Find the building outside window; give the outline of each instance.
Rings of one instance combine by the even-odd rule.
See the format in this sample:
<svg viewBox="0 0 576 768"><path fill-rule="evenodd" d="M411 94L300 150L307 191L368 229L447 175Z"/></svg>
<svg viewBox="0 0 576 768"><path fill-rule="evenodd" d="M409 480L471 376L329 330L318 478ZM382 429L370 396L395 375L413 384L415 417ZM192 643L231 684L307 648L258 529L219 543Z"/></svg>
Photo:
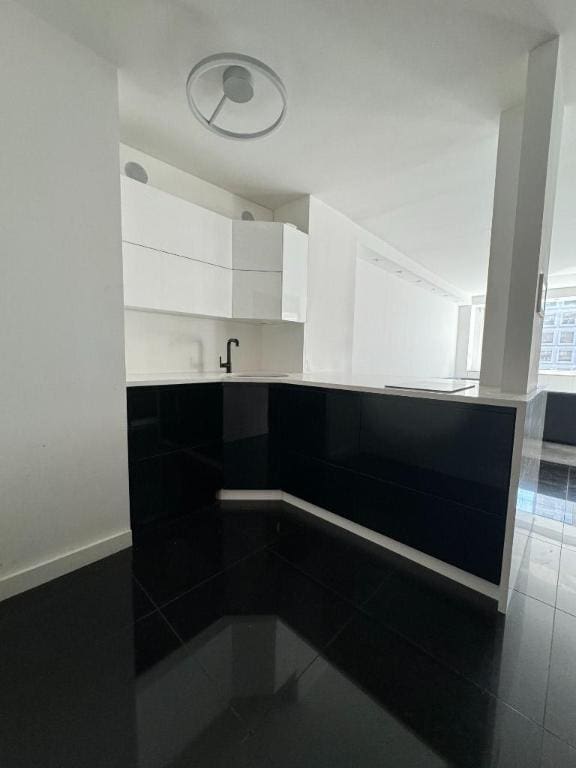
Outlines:
<svg viewBox="0 0 576 768"><path fill-rule="evenodd" d="M543 372L576 372L576 296L548 299L546 303L542 337L539 370ZM480 369L485 306L477 303L471 307L468 345L467 368L468 375L478 377Z"/></svg>
<svg viewBox="0 0 576 768"><path fill-rule="evenodd" d="M540 371L576 371L576 298L570 296L569 298L549 299L546 303L540 360Z"/></svg>

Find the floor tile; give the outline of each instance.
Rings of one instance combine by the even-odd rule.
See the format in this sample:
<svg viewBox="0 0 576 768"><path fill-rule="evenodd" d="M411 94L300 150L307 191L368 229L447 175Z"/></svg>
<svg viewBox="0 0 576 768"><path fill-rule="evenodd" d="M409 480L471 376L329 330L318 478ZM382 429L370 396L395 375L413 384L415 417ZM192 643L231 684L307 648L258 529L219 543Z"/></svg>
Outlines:
<svg viewBox="0 0 576 768"><path fill-rule="evenodd" d="M550 733L545 731L543 740L541 768L576 768L576 750Z"/></svg>
<svg viewBox="0 0 576 768"><path fill-rule="evenodd" d="M501 616L482 598L392 557L379 558L353 538L330 530L281 505L232 505L229 509L217 507L193 519L136 536L135 582L131 576L132 553L124 552L0 604L0 763L20 768L225 768L344 768L461 766L465 768L576 768L576 614L576 549L570 549L572 501L565 506L564 522L555 518L564 502L555 496L540 496L540 515L527 543L527 556L520 578L506 617ZM553 525L564 529L564 548L543 536ZM559 566L558 609L551 606L553 572Z"/></svg>
<svg viewBox="0 0 576 768"><path fill-rule="evenodd" d="M539 723L544 721L546 693L549 671L549 663L554 617L554 609L546 604L515 592L511 599L505 621L505 626L498 657L493 667L489 690L519 711Z"/></svg>
<svg viewBox="0 0 576 768"><path fill-rule="evenodd" d="M569 469L567 465L563 464L559 464L542 461L540 467L538 486L538 492L557 497L565 500L568 484L568 475Z"/></svg>
<svg viewBox="0 0 576 768"><path fill-rule="evenodd" d="M533 521L530 537L534 538L558 545L562 545L564 524L563 519L560 518L560 513L553 512L558 515L558 519L545 515L541 515L538 506ZM557 505L561 504L564 509L564 502L555 501ZM546 497L547 504L549 505L550 497ZM537 504L542 501L539 497ZM562 518L564 513L562 512Z"/></svg>
<svg viewBox="0 0 576 768"><path fill-rule="evenodd" d="M386 562L385 558L368 551L359 538L347 536L339 536L337 531L326 530L303 523L289 535L283 537L272 547L273 551L290 562L308 576L318 581L359 606L374 593L387 574L390 567Z"/></svg>
<svg viewBox="0 0 576 768"><path fill-rule="evenodd" d="M270 552L257 553L162 608L170 623L184 641L188 641L224 616L276 616L315 648L320 649L341 629L354 613L354 608L332 592L306 577L290 565Z"/></svg>
<svg viewBox="0 0 576 768"><path fill-rule="evenodd" d="M223 513L217 508L204 514L192 516L187 520L157 528L153 534L138 538L134 547L134 569L136 577L157 605L161 605L229 567L253 552L265 546L278 535L276 531L279 522L277 516L258 512L246 512L242 510Z"/></svg>
<svg viewBox="0 0 576 768"><path fill-rule="evenodd" d="M498 614L493 607L466 600L444 588L433 587L421 579L409 579L405 576L384 584L364 608L366 613L471 681L497 695L523 713L539 722L543 720L554 608L518 593L513 594L507 617Z"/></svg>
<svg viewBox="0 0 576 768"><path fill-rule="evenodd" d="M152 602L141 586L133 578L133 613L136 620L156 611L156 607Z"/></svg>
<svg viewBox="0 0 576 768"><path fill-rule="evenodd" d="M202 635L196 636L194 643L196 660L215 682L223 699L227 700L250 729L257 728L263 717L270 708L279 691L292 684L317 656L317 651L275 616L254 616L225 617L209 627Z"/></svg>
<svg viewBox="0 0 576 768"><path fill-rule="evenodd" d="M564 741L570 742L572 746L576 746L576 617L570 615L561 611L556 611L555 617L550 667L549 684L546 710L545 727Z"/></svg>
<svg viewBox="0 0 576 768"><path fill-rule="evenodd" d="M567 506L567 502L564 497L560 498L551 494L539 492L536 496L534 514L543 521L553 521L564 522Z"/></svg>
<svg viewBox="0 0 576 768"><path fill-rule="evenodd" d="M352 768L372 768L379 766L440 768L451 764L440 755L416 732L368 695L334 667L323 660L317 660L302 677L281 691L262 727L255 733L260 748L267 751L278 768Z"/></svg>
<svg viewBox="0 0 576 768"><path fill-rule="evenodd" d="M468 766L539 766L541 728L525 717L389 631L381 624L366 616L352 621L324 652L329 661L373 698L397 721L401 723L447 765Z"/></svg>
<svg viewBox="0 0 576 768"><path fill-rule="evenodd" d="M547 603L552 606L555 604L559 570L561 548L555 544L531 537L527 543L515 586L516 590L526 595Z"/></svg>
<svg viewBox="0 0 576 768"><path fill-rule="evenodd" d="M241 721L221 696L217 688L197 662L194 647L181 647L139 678L136 702L136 731L139 753L143 765L176 768L244 768L253 756L249 742L249 734Z"/></svg>
<svg viewBox="0 0 576 768"><path fill-rule="evenodd" d="M565 519L562 536L562 546L565 548L576 550L576 503L572 502L568 502L567 507L567 513Z"/></svg>
<svg viewBox="0 0 576 768"><path fill-rule="evenodd" d="M561 555L556 606L559 609L576 616L576 550L567 547L563 547Z"/></svg>
<svg viewBox="0 0 576 768"><path fill-rule="evenodd" d="M20 677L40 678L56 666L65 665L74 657L82 655L90 645L99 643L131 626L133 621L132 600L131 555L129 549L119 553L27 592L0 603L0 633L2 652L0 656L0 674L5 684L18 684Z"/></svg>
<svg viewBox="0 0 576 768"><path fill-rule="evenodd" d="M180 641L160 614L157 612L136 622L134 631L135 657L135 669L137 674L142 673L168 656L180 646Z"/></svg>
<svg viewBox="0 0 576 768"><path fill-rule="evenodd" d="M96 643L76 645L76 638L72 633L63 659L45 659L44 674L39 676L19 654L7 656L7 648L2 643L2 661L10 663L0 665L0 765L9 768L139 768L135 731L135 704L133 635L131 626ZM10 681L3 673L11 666Z"/></svg>
<svg viewBox="0 0 576 768"><path fill-rule="evenodd" d="M363 611L435 657L454 666L459 672L487 685L489 677L490 662L498 652L503 634L504 618L494 610L494 605L467 596L463 592L451 591L448 584L430 582L425 574L412 574L400 570L395 576L391 576L365 605Z"/></svg>

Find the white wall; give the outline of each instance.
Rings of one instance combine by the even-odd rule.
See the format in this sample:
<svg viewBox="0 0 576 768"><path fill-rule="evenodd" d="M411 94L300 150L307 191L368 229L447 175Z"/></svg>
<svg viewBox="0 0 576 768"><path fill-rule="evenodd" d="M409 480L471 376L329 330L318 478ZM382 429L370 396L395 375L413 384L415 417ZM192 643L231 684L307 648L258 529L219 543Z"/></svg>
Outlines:
<svg viewBox="0 0 576 768"><path fill-rule="evenodd" d="M456 342L455 363L455 376L458 378L465 378L469 376L468 367L468 351L471 319L472 305L463 305L458 307L457 338Z"/></svg>
<svg viewBox="0 0 576 768"><path fill-rule="evenodd" d="M116 71L95 55L40 21L15 3L5 0L0 7L0 101L3 106L0 128L1 163L0 186L2 276L0 292L0 399L2 406L0 437L0 599L130 544L127 466L118 159L118 113Z"/></svg>
<svg viewBox="0 0 576 768"><path fill-rule="evenodd" d="M137 162L145 168L148 174L150 185L233 219L240 219L243 211L250 211L257 220L269 221L273 220L273 214L271 210L250 201L224 189L175 167L141 151L124 144L120 144L120 171L124 174L124 165L130 161Z"/></svg>
<svg viewBox="0 0 576 768"><path fill-rule="evenodd" d="M435 295L397 277L362 258L358 258L356 267L354 332L353 343L352 370L361 373L380 373L411 377L453 377L454 373L458 316L458 307L454 302Z"/></svg>
<svg viewBox="0 0 576 768"><path fill-rule="evenodd" d="M470 300L460 291L316 198L310 196L309 219L309 248L308 307L304 341L304 367L307 372L320 372L325 371L344 372L355 370L357 365L367 366L369 355L374 353L375 338L369 319L372 312L376 313L379 323L384 322L380 301L369 286L356 287L356 264L360 256L368 251L381 260L399 268L441 293L447 293L457 300ZM418 355L425 351L416 338L412 339L402 330L408 322L404 315L413 303L429 305L429 299L438 300L442 309L439 323L441 342L434 341L434 347L443 349L435 357L424 356L418 376L454 375L454 358L456 341L457 305L420 289L413 289L404 281L397 281L402 283L397 292L407 302L406 306L396 300L394 315L387 318L391 328L396 328L411 345L416 345ZM395 353L387 358L380 356L379 371L393 373L400 365ZM449 362L445 348L448 333L444 325L448 317L453 318L453 329L449 332L453 343ZM388 340L386 348L393 352L394 348ZM388 285L384 277L377 275L380 281ZM448 373L435 374L438 369Z"/></svg>
<svg viewBox="0 0 576 768"><path fill-rule="evenodd" d="M309 229L310 196L305 195L274 210L274 221L293 224L303 232L308 233Z"/></svg>
<svg viewBox="0 0 576 768"><path fill-rule="evenodd" d="M569 373L539 373L538 380L538 386L554 392L576 392L576 375Z"/></svg>
<svg viewBox="0 0 576 768"><path fill-rule="evenodd" d="M262 325L262 350L261 363L263 369L272 372L303 372L303 359L304 325L285 323L276 325L270 324Z"/></svg>
<svg viewBox="0 0 576 768"><path fill-rule="evenodd" d="M315 198L311 196L309 216L309 259L307 319L304 338L304 370L311 372L345 372L351 369L354 317L354 296L355 267L358 245L358 228L351 220Z"/></svg>
<svg viewBox="0 0 576 768"><path fill-rule="evenodd" d="M219 356L226 357L226 340L231 337L239 338L240 346L232 349L234 370L239 372L254 371L275 371L298 372L302 370L302 352L303 330L301 325L277 326L231 320L192 317L181 315L125 310L126 357L127 374L158 373L194 373L219 371Z"/></svg>

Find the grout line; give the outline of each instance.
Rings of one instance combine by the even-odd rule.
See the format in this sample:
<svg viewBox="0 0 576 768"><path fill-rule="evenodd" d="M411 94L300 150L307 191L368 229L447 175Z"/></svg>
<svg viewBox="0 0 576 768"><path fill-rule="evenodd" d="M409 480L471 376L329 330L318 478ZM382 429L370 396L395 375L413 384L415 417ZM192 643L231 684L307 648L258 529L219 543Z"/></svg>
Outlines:
<svg viewBox="0 0 576 768"><path fill-rule="evenodd" d="M132 577L134 581L137 585L142 591L149 600L153 606L152 610L142 616L138 617L136 620L149 616L156 612L159 608L155 601L136 576L132 573Z"/></svg>
<svg viewBox="0 0 576 768"><path fill-rule="evenodd" d="M185 645L185 642L168 618L159 607L158 611L161 616L171 630L179 641L181 645Z"/></svg>
<svg viewBox="0 0 576 768"><path fill-rule="evenodd" d="M247 554L230 564L230 565L207 577L193 586L164 602L158 604L158 608L160 611L186 595L188 595L195 590L209 582L213 579L225 573L254 555L259 553L268 548L268 543Z"/></svg>

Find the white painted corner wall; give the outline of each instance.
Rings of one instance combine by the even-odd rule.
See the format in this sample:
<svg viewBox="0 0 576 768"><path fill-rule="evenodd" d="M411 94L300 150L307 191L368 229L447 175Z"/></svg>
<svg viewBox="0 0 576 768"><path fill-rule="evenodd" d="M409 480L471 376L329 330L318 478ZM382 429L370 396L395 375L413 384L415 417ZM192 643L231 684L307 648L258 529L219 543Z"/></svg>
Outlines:
<svg viewBox="0 0 576 768"><path fill-rule="evenodd" d="M2 211L2 282L0 305L0 349L2 353L0 455L0 600L130 544L124 366L122 278L118 160L118 103L116 70L87 49L68 38L10 0L0 4L0 101L5 107L0 124L2 171L0 178L0 207Z"/></svg>
<svg viewBox="0 0 576 768"><path fill-rule="evenodd" d="M304 337L304 371L309 372L346 372L351 370L354 320L355 280L355 266L358 243L358 227L349 219L315 197L310 197L309 220L309 250L307 319Z"/></svg>
<svg viewBox="0 0 576 768"><path fill-rule="evenodd" d="M454 377L458 319L458 308L456 303L397 278L360 257L360 251L367 249L432 283L454 294L455 289L346 217L314 197L309 197L309 284L307 319L304 340L304 370L309 373L323 371L377 373L423 377Z"/></svg>
<svg viewBox="0 0 576 768"><path fill-rule="evenodd" d="M444 378L454 376L458 320L458 307L454 302L419 288L413 284L397 277L366 260L359 258L356 266L354 327L352 365L352 371L369 374L383 373L395 376Z"/></svg>
<svg viewBox="0 0 576 768"><path fill-rule="evenodd" d="M143 166L148 174L150 186L154 187L232 219L240 219L244 211L250 211L256 220L273 221L273 214L270 209L252 202L229 191L193 175L128 145L121 143L119 155L120 165L120 172L125 175L124 168L127 162L135 162Z"/></svg>

